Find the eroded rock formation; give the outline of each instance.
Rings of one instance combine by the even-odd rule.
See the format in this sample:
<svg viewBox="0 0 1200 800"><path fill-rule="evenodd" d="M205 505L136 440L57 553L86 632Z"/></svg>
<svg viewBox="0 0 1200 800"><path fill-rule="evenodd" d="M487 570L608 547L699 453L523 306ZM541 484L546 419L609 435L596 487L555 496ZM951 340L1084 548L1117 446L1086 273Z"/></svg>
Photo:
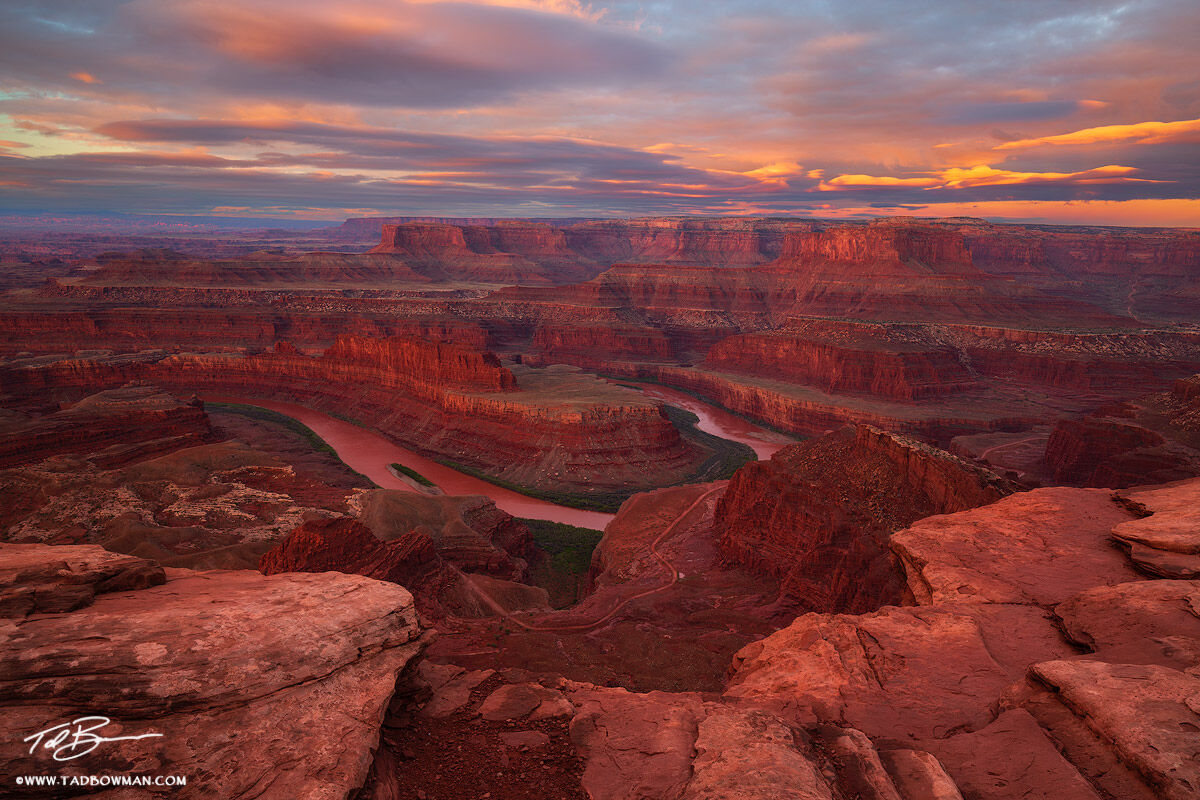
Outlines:
<svg viewBox="0 0 1200 800"><path fill-rule="evenodd" d="M1092 417L1079 420L1061 420L1051 434L1046 446L1045 461L1052 480L1057 483L1098 487L1123 487L1140 484L1160 483L1192 476L1197 471L1186 455L1167 446L1167 440L1158 433L1138 425L1118 420Z"/></svg>
<svg viewBox="0 0 1200 800"><path fill-rule="evenodd" d="M7 687L0 697L10 734L0 748L3 775L185 775L188 784L171 792L179 798L344 797L364 783L380 736L380 724L402 670L420 652L422 642L410 594L397 585L337 573L264 576L254 572L196 572L172 569L168 575L148 561L110 555L100 548L0 544L0 571L53 572L58 584L37 591L71 595L71 599L25 608L19 624L7 623L0 638L0 660ZM26 737L89 714L108 719L99 735L114 737L156 736L109 742L76 760L52 758L80 754L42 737L31 750ZM132 570L151 578L113 585ZM89 602L76 602L83 586L95 593ZM30 787L26 794L44 796L44 790Z"/></svg>
<svg viewBox="0 0 1200 800"><path fill-rule="evenodd" d="M90 454L92 462L101 467L112 468L136 459L199 444L212 437L212 430L201 403L194 399L185 402L151 386L129 386L92 395L59 411L41 416L25 416L14 412L0 424L0 468L32 463L63 453Z"/></svg>
<svg viewBox="0 0 1200 800"><path fill-rule="evenodd" d="M901 600L901 575L893 566L887 543L889 534L920 518L989 504L1019 488L1006 479L929 446L868 426L847 427L822 438L784 448L769 461L749 463L735 474L717 509L715 521L721 536L721 550L728 561L783 579L783 593L807 609L865 611Z"/></svg>
<svg viewBox="0 0 1200 800"><path fill-rule="evenodd" d="M0 377L0 388L24 396L87 391L144 379L171 387L247 397L281 398L348 415L419 451L545 490L590 493L630 490L688 478L702 462L706 453L681 437L657 403L565 368L522 370L520 381L491 354L456 345L399 337L383 340L343 337L320 356L308 356L283 342L265 353L167 354L160 352L113 356L101 353L64 361L48 357L11 361Z"/></svg>

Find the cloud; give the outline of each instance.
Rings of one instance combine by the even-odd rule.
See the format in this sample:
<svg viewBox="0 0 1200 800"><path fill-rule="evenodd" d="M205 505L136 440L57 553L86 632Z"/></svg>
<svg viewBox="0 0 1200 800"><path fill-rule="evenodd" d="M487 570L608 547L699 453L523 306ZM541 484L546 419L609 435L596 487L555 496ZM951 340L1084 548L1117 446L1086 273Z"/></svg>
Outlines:
<svg viewBox="0 0 1200 800"><path fill-rule="evenodd" d="M1006 123L1036 121L1061 118L1073 115L1082 109L1095 108L1086 101L1055 101L1013 102L1001 101L969 103L948 110L939 118L947 124L960 125L987 123Z"/></svg>
<svg viewBox="0 0 1200 800"><path fill-rule="evenodd" d="M1140 144L1158 144L1177 139L1200 135L1200 119L1169 122L1150 121L1131 124L1119 124L1088 128L1068 133L1010 141L998 146L997 150L1008 150L1050 145L1054 146L1103 144L1118 142L1134 142Z"/></svg>
<svg viewBox="0 0 1200 800"><path fill-rule="evenodd" d="M1157 182L1152 180L1130 177L1139 170L1130 166L1110 165L1073 172L1036 172L999 169L986 165L976 165L968 168L956 167L948 168L926 177L901 177L854 174L839 175L818 185L817 191L839 191L864 188L885 188L958 189L997 186L1012 186L1028 184L1080 184L1113 183L1126 181Z"/></svg>
<svg viewBox="0 0 1200 800"><path fill-rule="evenodd" d="M317 206L417 214L620 213L861 213L941 204L1122 202L1200 197L1200 165L1195 152L1200 96L1197 15L1189 0L1058 0L1013 4L877 0L745 0L705 5L672 0L463 0L12 0L0 5L0 138L22 146L0 164L7 208L85 206L118 209L253 207L311 213Z"/></svg>
<svg viewBox="0 0 1200 800"><path fill-rule="evenodd" d="M875 176L860 174L846 174L837 176L827 181L823 181L818 187L823 191L836 191L844 187L920 187L935 186L941 183L937 178L921 177L914 177L906 178L887 176Z"/></svg>
<svg viewBox="0 0 1200 800"><path fill-rule="evenodd" d="M1138 170L1132 167L1116 165L1109 165L1071 173L1053 172L1026 172L998 169L983 164L968 168L951 168L942 172L943 186L950 188L989 186L1004 186L1037 183L1073 183L1118 182L1132 179L1128 176Z"/></svg>
<svg viewBox="0 0 1200 800"><path fill-rule="evenodd" d="M0 15L0 68L17 86L77 88L82 76L102 75L108 91L146 98L169 96L176 100L235 96L399 108L451 108L487 104L523 91L621 82L660 72L669 62L666 50L631 30L597 23L578 3L515 3L345 0L260 0L238 4L216 0L133 0L119 5L98 4L100 10L64 3L40 10L20 2ZM55 77L52 69L63 62L78 65L70 76Z"/></svg>

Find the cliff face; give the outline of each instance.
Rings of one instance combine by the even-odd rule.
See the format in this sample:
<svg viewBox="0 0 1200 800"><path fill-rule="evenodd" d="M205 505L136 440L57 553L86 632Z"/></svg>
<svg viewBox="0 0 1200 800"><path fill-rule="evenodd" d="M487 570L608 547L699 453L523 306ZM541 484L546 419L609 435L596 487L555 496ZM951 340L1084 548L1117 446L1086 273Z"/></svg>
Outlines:
<svg viewBox="0 0 1200 800"><path fill-rule="evenodd" d="M963 228L963 235L973 259L983 268L996 274L1064 272L1074 275L1127 275L1131 267L1141 275L1184 276L1192 272L1200 258L1200 233L1191 230L1109 229L1071 230L1000 225L977 225Z"/></svg>
<svg viewBox="0 0 1200 800"><path fill-rule="evenodd" d="M104 347L125 350L157 347L194 349L201 344L207 347L269 347L282 339L304 347L328 347L340 336L383 338L394 336L416 337L463 344L480 350L494 346L490 329L477 321L442 317L407 319L357 312L345 301L322 303L331 306L329 311L298 310L283 312L269 308L193 308L184 313L168 307L174 303L188 304L194 299L182 293L168 293L157 296L127 298L134 303L167 304L167 308L102 308L86 311L0 311L0 353L14 354L18 352L57 353ZM200 296L194 302L234 305L235 297Z"/></svg>
<svg viewBox="0 0 1200 800"><path fill-rule="evenodd" d="M1112 419L1090 417L1079 420L1063 420L1056 425L1047 443L1044 457L1047 470L1056 483L1082 486L1121 488L1135 485L1168 482L1194 476L1199 469L1183 451L1169 447L1164 437L1144 427Z"/></svg>
<svg viewBox="0 0 1200 800"><path fill-rule="evenodd" d="M964 239L958 232L926 224L885 220L862 226L840 226L816 233L807 232L788 234L777 263L811 268L828 263L850 268L855 275L889 275L922 271L956 274L977 274Z"/></svg>
<svg viewBox="0 0 1200 800"><path fill-rule="evenodd" d="M812 228L810 223L783 224L777 221L717 219L701 220L673 219L585 221L572 224L550 224L527 221L506 221L490 224L412 222L382 225L381 243L371 252L395 254L407 259L458 259L469 264L491 256L494 261L522 262L536 269L549 270L560 276L563 270L589 269L593 275L617 261L744 266L766 262L779 254L785 227Z"/></svg>
<svg viewBox="0 0 1200 800"><path fill-rule="evenodd" d="M888 555L887 535L924 516L957 511L993 502L1017 488L1008 481L939 450L869 426L857 426L781 450L770 461L747 464L734 475L715 512L721 551L730 563L782 578L787 596L812 610L861 612L900 601L903 584Z"/></svg>
<svg viewBox="0 0 1200 800"><path fill-rule="evenodd" d="M664 262L617 262L591 280L573 285L549 287L516 286L498 291L489 299L528 303L554 302L590 306L630 307L650 313L661 310L723 312L762 326L779 314L899 322L1030 324L1130 326L1132 321L1078 298L1067 299L975 269L959 235L930 225L875 224L799 234L778 259L748 266L735 262L714 265Z"/></svg>
<svg viewBox="0 0 1200 800"><path fill-rule="evenodd" d="M37 462L62 453L92 454L93 463L108 469L137 458L145 458L153 454L201 444L212 435L211 426L200 402L194 399L186 403L151 386L135 386L106 391L86 398L61 411L29 419L7 420L0 427L0 468Z"/></svg>
<svg viewBox="0 0 1200 800"><path fill-rule="evenodd" d="M976 265L991 274L1006 276L1067 295L1086 297L1124 314L1147 320L1191 322L1195 316L1190 310L1195 301L1198 275L1196 266L1200 261L1200 232L1193 230L1090 228L1059 226L1032 227L979 224L961 228Z"/></svg>
<svg viewBox="0 0 1200 800"><path fill-rule="evenodd" d="M946 347L897 347L891 350L885 344L845 343L808 338L798 334L746 334L726 338L709 350L705 363L716 369L811 385L830 393L866 394L906 401L950 395L973 387L976 383L953 349Z"/></svg>
<svg viewBox="0 0 1200 800"><path fill-rule="evenodd" d="M846 424L867 424L940 441L970 432L1004 429L1035 424L1040 419L1031 407L1012 407L966 399L933 405L930 397L918 403L898 402L827 393L804 386L701 369L666 366L640 365L624 369L619 365L609 365L605 371L614 374L651 380L696 393L726 408L784 431L804 435L820 435Z"/></svg>
<svg viewBox="0 0 1200 800"><path fill-rule="evenodd" d="M517 389L516 379L509 370L501 366L498 358L490 352L480 352L461 345L434 342L413 338L396 337L383 340L357 337L339 337L333 346L321 356L331 374L347 367L374 373L377 383L386 386L410 389L422 382L430 391L435 387L484 392L511 392Z"/></svg>
<svg viewBox="0 0 1200 800"><path fill-rule="evenodd" d="M259 571L266 575L293 572L336 572L359 575L401 585L417 595L427 592L435 597L440 585L453 582L454 576L440 558L432 538L424 532L415 530L389 542L382 542L362 523L342 517L306 521L263 555L259 563Z"/></svg>
<svg viewBox="0 0 1200 800"><path fill-rule="evenodd" d="M369 252L394 257L425 275L436 278L465 278L490 282L506 282L538 285L587 278L597 272L589 258L568 247L564 230L545 224L522 222L509 222L490 226L429 223L408 223L383 225L381 242Z"/></svg>

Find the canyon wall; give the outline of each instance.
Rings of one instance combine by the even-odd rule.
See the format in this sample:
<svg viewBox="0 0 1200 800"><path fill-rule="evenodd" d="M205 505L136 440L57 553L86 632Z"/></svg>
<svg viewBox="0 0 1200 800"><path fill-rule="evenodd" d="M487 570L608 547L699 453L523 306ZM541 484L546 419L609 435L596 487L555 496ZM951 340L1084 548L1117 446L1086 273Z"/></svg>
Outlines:
<svg viewBox="0 0 1200 800"><path fill-rule="evenodd" d="M332 573L263 576L251 570L199 572L162 567L146 559L115 555L95 546L0 545L0 612L21 635L0 642L0 663L13 686L0 700L11 735L0 747L0 773L14 775L105 776L186 776L187 782L170 792L183 800L253 797L350 797L366 781L373 753L381 744L381 722L405 667L415 663L425 644L411 595L402 587L357 576ZM79 716L104 721L108 734L123 733L90 750L48 744L30 749L29 738ZM87 754L86 765L64 758Z"/></svg>
<svg viewBox="0 0 1200 800"><path fill-rule="evenodd" d="M1171 482L1195 476L1200 470L1194 453L1168 440L1155 431L1129 421L1098 416L1089 416L1079 420L1069 419L1058 422L1046 443L1044 461L1048 474L1055 483L1079 486L1121 488L1129 486Z"/></svg>
<svg viewBox="0 0 1200 800"><path fill-rule="evenodd" d="M843 425L862 423L941 441L970 432L1015 429L1037 422L1042 412L1031 407L1006 407L993 401L981 402L981 398L942 402L907 403L873 400L830 394L805 386L702 369L669 366L613 364L605 371L626 377L647 379L702 396L734 412L762 422L786 432L803 435L820 435Z"/></svg>
<svg viewBox="0 0 1200 800"><path fill-rule="evenodd" d="M956 231L912 220L891 219L872 222L866 225L848 225L833 227L817 232L802 231L787 234L777 263L799 267L811 267L831 271L830 266L848 267L859 275L888 275L913 272L914 268L947 273L978 274L963 237Z"/></svg>
<svg viewBox="0 0 1200 800"><path fill-rule="evenodd" d="M864 394L904 401L914 401L930 397L942 397L976 387L974 377L964 366L953 349L945 347L888 347L882 343L843 343L804 337L797 333L774 334L756 334L734 335L724 339L708 351L704 364L715 369L814 386L828 393Z"/></svg>
<svg viewBox="0 0 1200 800"><path fill-rule="evenodd" d="M491 327L475 320L438 317L407 319L381 313L356 312L346 309L344 300L328 311L282 310L249 306L239 308L232 297L200 298L206 306L219 302L233 306L225 308L187 308L186 313L176 308L101 308L86 310L0 310L0 353L11 355L20 352L51 353L100 348L124 350L158 348L270 347L282 339L304 347L328 347L339 336L377 337L408 336L469 345L479 350L495 346ZM170 303L171 297L157 298Z"/></svg>
<svg viewBox="0 0 1200 800"><path fill-rule="evenodd" d="M92 461L108 469L127 461L202 443L212 437L212 429L201 403L195 399L184 401L149 386L130 386L93 395L56 412L32 418L9 417L0 424L0 468L32 463L63 453L96 454Z"/></svg>
<svg viewBox="0 0 1200 800"><path fill-rule="evenodd" d="M783 579L783 594L804 607L814 611L859 613L901 601L903 581L894 567L887 548L887 535L920 518L985 505L1019 488L1014 483L932 447L867 425L843 428L822 438L784 448L768 461L748 463L735 474L716 509L715 525L726 562Z"/></svg>

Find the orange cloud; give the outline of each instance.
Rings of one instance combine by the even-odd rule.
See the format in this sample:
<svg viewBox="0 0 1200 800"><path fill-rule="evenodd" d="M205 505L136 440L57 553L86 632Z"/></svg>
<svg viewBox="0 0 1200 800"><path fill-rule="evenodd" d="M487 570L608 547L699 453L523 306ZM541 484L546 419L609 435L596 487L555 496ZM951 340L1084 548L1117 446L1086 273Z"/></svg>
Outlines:
<svg viewBox="0 0 1200 800"><path fill-rule="evenodd" d="M869 188L914 187L927 189L942 188L966 188L986 186L1063 182L1092 184L1136 181L1141 182L1152 182L1128 176L1137 168L1117 165L1108 165L1078 172L1022 172L998 169L985 165L978 165L967 168L953 167L931 174L937 177L910 177L874 176L862 174L845 174L820 182L817 191L843 191L856 188Z"/></svg>
<svg viewBox="0 0 1200 800"><path fill-rule="evenodd" d="M102 82L96 76L84 71L76 71L78 72L71 73L69 77L81 82L88 84L98 84Z"/></svg>
<svg viewBox="0 0 1200 800"><path fill-rule="evenodd" d="M1078 172L1067 173L1053 172L1021 172L998 169L983 165L978 165L970 168L952 168L942 171L939 186L951 188L1054 182L1119 182L1131 179L1124 177L1137 170L1131 166L1109 165Z"/></svg>
<svg viewBox="0 0 1200 800"><path fill-rule="evenodd" d="M936 178L902 178L886 176L874 176L862 174L846 174L837 176L827 181L822 181L818 188L824 191L836 191L842 188L851 187L933 187L943 183Z"/></svg>
<svg viewBox="0 0 1200 800"><path fill-rule="evenodd" d="M748 171L740 173L749 177L762 178L777 178L803 175L804 169L798 162L776 162Z"/></svg>
<svg viewBox="0 0 1200 800"><path fill-rule="evenodd" d="M1156 144L1189 134L1200 133L1200 119L1169 122L1150 121L1132 124L1102 126L1084 129L1064 134L1012 141L996 146L997 150L1019 149L1045 145L1080 145L1126 141L1132 141L1142 144Z"/></svg>

